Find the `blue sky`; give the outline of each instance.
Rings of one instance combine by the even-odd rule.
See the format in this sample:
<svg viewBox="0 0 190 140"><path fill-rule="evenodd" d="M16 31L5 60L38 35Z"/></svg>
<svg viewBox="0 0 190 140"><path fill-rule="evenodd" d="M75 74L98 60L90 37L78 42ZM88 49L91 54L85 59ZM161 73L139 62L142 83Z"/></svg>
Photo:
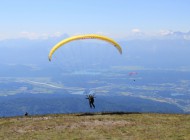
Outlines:
<svg viewBox="0 0 190 140"><path fill-rule="evenodd" d="M130 34L130 32L146 32L150 33L163 31L168 30L185 32L190 31L190 0L119 0L51 0L0 0L0 39L11 38L15 38L24 36L35 36L33 37L57 35L65 33L69 34L90 33L95 33L108 34L112 36L119 37L124 37Z"/></svg>

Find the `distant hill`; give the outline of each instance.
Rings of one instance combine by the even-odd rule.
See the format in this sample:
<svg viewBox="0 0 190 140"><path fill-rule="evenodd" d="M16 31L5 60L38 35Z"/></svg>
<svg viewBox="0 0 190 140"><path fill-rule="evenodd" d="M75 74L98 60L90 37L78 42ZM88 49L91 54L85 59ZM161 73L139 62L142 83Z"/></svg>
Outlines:
<svg viewBox="0 0 190 140"><path fill-rule="evenodd" d="M95 101L96 108L94 109L90 109L88 102L84 95L60 94L62 93L58 94L18 94L10 96L0 97L0 116L3 117L8 116L16 116L21 115L21 116L26 112L27 112L32 115L48 114L61 113L77 113L84 112L82 113L89 112L114 112L112 111L121 112L146 112L169 113L184 113L182 109L181 109L175 105L174 105L167 103L155 101L133 97L123 96L96 96Z"/></svg>

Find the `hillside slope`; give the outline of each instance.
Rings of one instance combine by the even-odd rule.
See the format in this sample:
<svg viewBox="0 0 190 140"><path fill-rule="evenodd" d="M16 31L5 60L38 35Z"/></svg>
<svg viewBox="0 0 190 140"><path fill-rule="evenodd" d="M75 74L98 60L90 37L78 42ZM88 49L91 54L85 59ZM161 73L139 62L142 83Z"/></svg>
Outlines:
<svg viewBox="0 0 190 140"><path fill-rule="evenodd" d="M76 139L88 140L91 139L133 139L137 140L154 139L190 139L190 115L180 114L159 114L121 113L98 113L94 114L59 114L39 116L17 117L4 118L0 118L0 139L17 140L29 140L38 139L43 140Z"/></svg>

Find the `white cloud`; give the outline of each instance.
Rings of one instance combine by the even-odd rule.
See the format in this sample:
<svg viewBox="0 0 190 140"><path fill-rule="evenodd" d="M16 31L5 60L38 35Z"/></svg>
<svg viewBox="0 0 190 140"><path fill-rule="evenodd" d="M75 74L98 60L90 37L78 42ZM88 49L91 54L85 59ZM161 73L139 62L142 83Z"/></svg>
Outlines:
<svg viewBox="0 0 190 140"><path fill-rule="evenodd" d="M78 32L71 34L71 36L78 35L92 34L104 35L107 36L111 34L109 33L104 32L100 31L95 32L91 33L93 32Z"/></svg>
<svg viewBox="0 0 190 140"><path fill-rule="evenodd" d="M32 32L24 31L20 33L19 38L25 38L33 40L36 39L47 39L51 37L59 37L63 34L59 32L51 33L42 33Z"/></svg>
<svg viewBox="0 0 190 140"><path fill-rule="evenodd" d="M174 32L170 30L161 30L159 33L159 35L164 36L168 35L172 35Z"/></svg>
<svg viewBox="0 0 190 140"><path fill-rule="evenodd" d="M158 35L158 37L163 37L169 39L179 39L190 40L190 31L188 32L177 31L165 30L161 30Z"/></svg>
<svg viewBox="0 0 190 140"><path fill-rule="evenodd" d="M114 33L98 31L93 33L98 34L108 36L115 39L121 39L119 40L125 39L129 40L130 39L134 40L135 39L177 39L190 40L190 30L189 32L177 31L167 30L163 30L152 32L145 32L141 30L138 28L136 28L132 29L128 32L123 32L118 34L113 32ZM45 33L33 32L25 31L21 31L23 32L11 34L9 33L4 34L0 33L0 42L1 40L12 39L16 39L23 38L32 40L39 39L47 39L60 37L64 35L63 33L59 32ZM79 32L77 33L70 34L70 36L75 35L84 34L88 34L88 32L80 33ZM68 34L67 35L68 37Z"/></svg>
<svg viewBox="0 0 190 140"><path fill-rule="evenodd" d="M134 28L129 31L131 32L126 32L126 34L122 36L126 36L124 37L128 39L127 40L142 39L148 39L150 36L151 35L147 33L138 28Z"/></svg>
<svg viewBox="0 0 190 140"><path fill-rule="evenodd" d="M136 28L134 29L132 29L131 32L135 34L141 34L142 33L140 29Z"/></svg>
<svg viewBox="0 0 190 140"><path fill-rule="evenodd" d="M190 40L190 35L184 35L184 39L186 40Z"/></svg>
<svg viewBox="0 0 190 140"><path fill-rule="evenodd" d="M33 32L30 32L24 31L20 33L20 37L22 38L35 39L39 38L39 35L37 33Z"/></svg>
<svg viewBox="0 0 190 140"><path fill-rule="evenodd" d="M63 34L60 32L56 32L52 34L52 37L59 37Z"/></svg>

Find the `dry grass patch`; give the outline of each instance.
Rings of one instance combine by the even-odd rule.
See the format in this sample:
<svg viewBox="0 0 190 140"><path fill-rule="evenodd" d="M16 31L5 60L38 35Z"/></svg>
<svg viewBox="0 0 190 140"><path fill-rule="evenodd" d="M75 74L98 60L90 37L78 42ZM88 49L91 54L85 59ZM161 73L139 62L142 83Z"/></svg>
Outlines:
<svg viewBox="0 0 190 140"><path fill-rule="evenodd" d="M133 139L137 140L156 139L190 139L190 115L163 114L108 114L104 115L98 114L90 115L86 115L72 114L64 115L58 115L35 116L27 117L0 118L0 139L9 140L29 140L37 139L44 140L78 139L87 140L92 139L119 139Z"/></svg>

